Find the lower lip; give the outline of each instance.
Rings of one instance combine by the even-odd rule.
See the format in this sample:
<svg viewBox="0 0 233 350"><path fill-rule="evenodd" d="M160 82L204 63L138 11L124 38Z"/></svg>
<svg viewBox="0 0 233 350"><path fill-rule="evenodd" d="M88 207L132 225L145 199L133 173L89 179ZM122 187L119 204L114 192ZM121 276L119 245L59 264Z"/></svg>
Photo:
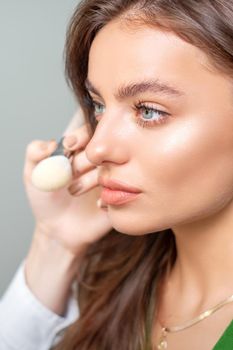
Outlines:
<svg viewBox="0 0 233 350"><path fill-rule="evenodd" d="M102 192L101 193L101 199L107 204L115 204L113 205L122 204L131 201L137 197L140 193L136 193L128 192L117 190L112 190L108 188L104 187Z"/></svg>

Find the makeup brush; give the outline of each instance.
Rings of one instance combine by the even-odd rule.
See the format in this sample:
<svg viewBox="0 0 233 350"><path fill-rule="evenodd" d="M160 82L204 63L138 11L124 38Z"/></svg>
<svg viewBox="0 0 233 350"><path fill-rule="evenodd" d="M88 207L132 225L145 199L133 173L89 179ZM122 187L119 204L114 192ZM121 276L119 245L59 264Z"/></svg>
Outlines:
<svg viewBox="0 0 233 350"><path fill-rule="evenodd" d="M58 143L57 147L55 150L48 158L44 159L37 164L33 170L31 178L32 184L38 189L42 191L48 192L57 190L64 187L69 183L72 178L72 167L69 158L73 152L67 155L64 154L64 148L63 143L64 135Z"/></svg>

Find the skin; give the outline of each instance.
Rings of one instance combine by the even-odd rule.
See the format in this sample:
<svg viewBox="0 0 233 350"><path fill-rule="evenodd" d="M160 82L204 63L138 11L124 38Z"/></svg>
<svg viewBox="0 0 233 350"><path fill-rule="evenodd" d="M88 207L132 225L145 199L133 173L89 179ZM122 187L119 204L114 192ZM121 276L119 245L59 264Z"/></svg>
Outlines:
<svg viewBox="0 0 233 350"><path fill-rule="evenodd" d="M96 106L97 128L86 149L86 155L90 162L98 167L100 175L106 178L117 179L139 188L142 192L135 200L120 206L108 205L108 216L112 226L121 232L131 235L143 235L169 228L173 230L176 240L178 255L174 268L166 281L160 308L160 318L169 326L181 324L221 301L233 292L233 235L233 185L233 132L232 86L230 80L221 73L214 70L205 54L197 48L187 43L172 33L165 33L156 28L141 27L130 31L119 21L112 21L102 28L93 41L89 55L88 78L102 96L89 92L93 99L103 107ZM198 325L185 331L170 336L171 349L211 349L232 318L233 306L229 305ZM118 101L113 94L120 85L142 80L142 78L155 79L165 82L182 92L181 96L169 96L149 91ZM134 106L139 100L170 114L165 123L143 128L135 122L140 118L146 120L146 111L135 112ZM158 114L152 112L150 119L158 119ZM192 336L195 344L201 339L199 347L192 344ZM210 335L206 339L202 329Z"/></svg>

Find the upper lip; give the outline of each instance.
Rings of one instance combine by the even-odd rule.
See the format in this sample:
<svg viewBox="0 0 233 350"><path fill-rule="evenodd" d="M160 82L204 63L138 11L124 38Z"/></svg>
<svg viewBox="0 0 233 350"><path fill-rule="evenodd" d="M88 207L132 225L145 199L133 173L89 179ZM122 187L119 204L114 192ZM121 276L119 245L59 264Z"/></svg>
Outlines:
<svg viewBox="0 0 233 350"><path fill-rule="evenodd" d="M141 192L138 188L134 187L122 182L122 181L110 179L105 179L101 177L97 180L99 180L99 184L110 189L115 190L121 190L126 192L139 193Z"/></svg>

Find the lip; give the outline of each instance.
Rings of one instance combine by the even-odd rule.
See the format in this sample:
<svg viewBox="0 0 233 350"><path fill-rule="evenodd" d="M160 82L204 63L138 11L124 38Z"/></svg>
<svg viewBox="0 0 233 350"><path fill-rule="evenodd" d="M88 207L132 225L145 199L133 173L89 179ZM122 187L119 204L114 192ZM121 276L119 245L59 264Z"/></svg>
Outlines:
<svg viewBox="0 0 233 350"><path fill-rule="evenodd" d="M118 190L112 190L106 187L103 187L103 189L101 193L101 197L102 201L108 205L119 205L133 200L141 193L137 192L138 193L133 192L129 192Z"/></svg>
<svg viewBox="0 0 233 350"><path fill-rule="evenodd" d="M134 200L142 191L139 189L123 182L118 180L108 179L104 179L103 177L99 177L98 182L99 180L99 184L103 186L103 189L101 193L101 197L102 201L106 203L108 205L118 205Z"/></svg>
<svg viewBox="0 0 233 350"><path fill-rule="evenodd" d="M105 179L101 177L98 180L99 184L111 190L120 191L131 193L137 193L137 194L142 192L141 190L137 188L127 184L121 181L117 180L109 179Z"/></svg>

